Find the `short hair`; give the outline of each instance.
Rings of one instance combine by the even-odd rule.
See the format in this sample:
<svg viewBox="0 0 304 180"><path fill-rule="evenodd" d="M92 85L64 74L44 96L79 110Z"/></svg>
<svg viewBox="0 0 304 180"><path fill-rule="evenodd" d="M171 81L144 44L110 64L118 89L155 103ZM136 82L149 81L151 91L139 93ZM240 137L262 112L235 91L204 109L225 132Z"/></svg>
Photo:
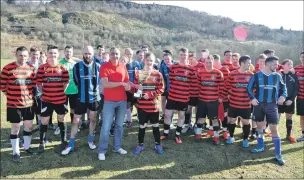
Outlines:
<svg viewBox="0 0 304 180"><path fill-rule="evenodd" d="M230 50L226 50L224 53L224 57L226 53L232 53L232 51Z"/></svg>
<svg viewBox="0 0 304 180"><path fill-rule="evenodd" d="M272 56L267 58L266 57L265 64L268 63L275 61L279 61L279 58L276 56Z"/></svg>
<svg viewBox="0 0 304 180"><path fill-rule="evenodd" d="M271 49L268 49L263 52L265 54L275 53L275 51Z"/></svg>
<svg viewBox="0 0 304 180"><path fill-rule="evenodd" d="M48 51L52 49L57 49L58 51L58 47L54 45L48 45L47 50Z"/></svg>
<svg viewBox="0 0 304 180"><path fill-rule="evenodd" d="M188 53L190 51L186 48L182 48L178 51L185 53Z"/></svg>
<svg viewBox="0 0 304 180"><path fill-rule="evenodd" d="M215 59L220 59L220 55L216 54L214 54L213 57Z"/></svg>
<svg viewBox="0 0 304 180"><path fill-rule="evenodd" d="M99 44L99 46L98 44L96 48L98 49L101 48L105 48L104 45Z"/></svg>
<svg viewBox="0 0 304 180"><path fill-rule="evenodd" d="M126 47L125 52L128 51L132 53L133 55L133 50L131 48L127 48Z"/></svg>
<svg viewBox="0 0 304 180"><path fill-rule="evenodd" d="M149 58L154 61L156 60L156 59L155 55L151 52L149 52L145 54L145 59Z"/></svg>
<svg viewBox="0 0 304 180"><path fill-rule="evenodd" d="M46 55L46 53L43 49L41 52L40 50L40 55L44 55L42 54Z"/></svg>
<svg viewBox="0 0 304 180"><path fill-rule="evenodd" d="M259 59L266 59L267 58L265 54L260 54L258 58Z"/></svg>
<svg viewBox="0 0 304 180"><path fill-rule="evenodd" d="M302 55L303 54L304 56L304 51L299 54Z"/></svg>
<svg viewBox="0 0 304 180"><path fill-rule="evenodd" d="M120 54L120 50L116 47L111 47L109 52L112 53L110 52L117 50Z"/></svg>
<svg viewBox="0 0 304 180"><path fill-rule="evenodd" d="M67 46L66 45L65 50L68 49L73 49L73 46Z"/></svg>
<svg viewBox="0 0 304 180"><path fill-rule="evenodd" d="M109 52L103 52L102 55L110 54L109 53Z"/></svg>
<svg viewBox="0 0 304 180"><path fill-rule="evenodd" d="M241 63L245 63L246 61L251 59L249 55L243 55L245 56L241 56L239 59L239 63L241 66Z"/></svg>
<svg viewBox="0 0 304 180"><path fill-rule="evenodd" d="M140 53L145 52L142 50L138 50L137 52L136 50L136 55L138 55Z"/></svg>
<svg viewBox="0 0 304 180"><path fill-rule="evenodd" d="M21 46L16 49L16 53L19 51L28 51L26 47L25 46Z"/></svg>
<svg viewBox="0 0 304 180"><path fill-rule="evenodd" d="M163 54L164 52L163 57L166 56L171 56L172 58L173 53L169 50L165 50L164 49Z"/></svg>
<svg viewBox="0 0 304 180"><path fill-rule="evenodd" d="M282 65L284 65L289 62L291 62L293 61L289 59L285 59L282 63Z"/></svg>
<svg viewBox="0 0 304 180"><path fill-rule="evenodd" d="M213 61L214 61L213 55L208 55L207 59L209 59Z"/></svg>
<svg viewBox="0 0 304 180"><path fill-rule="evenodd" d="M146 48L150 48L146 45L142 45L141 49Z"/></svg>
<svg viewBox="0 0 304 180"><path fill-rule="evenodd" d="M207 49L202 49L201 52L209 52L209 50Z"/></svg>
<svg viewBox="0 0 304 180"><path fill-rule="evenodd" d="M189 51L189 57L196 57L195 52L193 51Z"/></svg>
<svg viewBox="0 0 304 180"><path fill-rule="evenodd" d="M40 51L38 47L34 46L30 48L30 52L35 52Z"/></svg>
<svg viewBox="0 0 304 180"><path fill-rule="evenodd" d="M239 53L234 53L233 52L232 57L235 56L233 57L238 57L239 59L240 55Z"/></svg>

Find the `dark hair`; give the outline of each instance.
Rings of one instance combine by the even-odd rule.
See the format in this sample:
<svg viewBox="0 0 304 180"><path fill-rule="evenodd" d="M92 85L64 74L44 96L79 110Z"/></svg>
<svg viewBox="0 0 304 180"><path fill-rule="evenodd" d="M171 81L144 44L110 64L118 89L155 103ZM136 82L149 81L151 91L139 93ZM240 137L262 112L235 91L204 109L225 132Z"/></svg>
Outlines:
<svg viewBox="0 0 304 180"><path fill-rule="evenodd" d="M214 54L213 57L215 59L220 59L220 55L216 54Z"/></svg>
<svg viewBox="0 0 304 180"><path fill-rule="evenodd" d="M68 49L73 49L73 46L67 46L66 45L65 50Z"/></svg>
<svg viewBox="0 0 304 180"><path fill-rule="evenodd" d="M230 50L226 50L224 53L224 57L226 53L232 53L232 51Z"/></svg>
<svg viewBox="0 0 304 180"><path fill-rule="evenodd" d="M241 56L239 59L239 63L241 66L241 63L245 63L246 61L251 59L249 55L243 55L245 56Z"/></svg>
<svg viewBox="0 0 304 180"><path fill-rule="evenodd" d="M40 50L40 55L44 54L45 56L46 54L46 53L43 49L41 52Z"/></svg>
<svg viewBox="0 0 304 180"><path fill-rule="evenodd" d="M279 59L279 58L275 56L273 56L266 58L265 63L265 64L268 63L275 61L278 61Z"/></svg>
<svg viewBox="0 0 304 180"><path fill-rule="evenodd" d="M26 47L25 46L21 46L16 49L16 53L19 51L28 51Z"/></svg>
<svg viewBox="0 0 304 180"><path fill-rule="evenodd" d="M35 52L39 51L38 47L34 46L30 48L30 52Z"/></svg>
<svg viewBox="0 0 304 180"><path fill-rule="evenodd" d="M142 50L138 50L137 52L136 50L136 55L137 55L142 52L145 52Z"/></svg>
<svg viewBox="0 0 304 180"><path fill-rule="evenodd" d="M282 63L282 65L285 65L287 63L293 61L289 59L285 59Z"/></svg>
<svg viewBox="0 0 304 180"><path fill-rule="evenodd" d="M97 49L102 48L104 48L104 45L99 44L98 46L97 44Z"/></svg>
<svg viewBox="0 0 304 180"><path fill-rule="evenodd" d="M58 51L58 47L54 45L48 45L47 50L48 51L52 49L57 49Z"/></svg>
<svg viewBox="0 0 304 180"><path fill-rule="evenodd" d="M181 48L180 51L184 53L188 53L189 52L187 48Z"/></svg>
<svg viewBox="0 0 304 180"><path fill-rule="evenodd" d="M207 49L202 49L201 52L209 52L209 50Z"/></svg>
<svg viewBox="0 0 304 180"><path fill-rule="evenodd" d="M150 48L146 45L142 45L141 49L146 48Z"/></svg>
<svg viewBox="0 0 304 180"><path fill-rule="evenodd" d="M163 54L164 52L163 57L166 56L171 56L172 58L172 52L169 50L165 50L164 49Z"/></svg>
<svg viewBox="0 0 304 180"><path fill-rule="evenodd" d="M275 53L275 51L270 49L268 49L264 51L263 54L266 54Z"/></svg>
<svg viewBox="0 0 304 180"><path fill-rule="evenodd" d="M304 54L304 51L300 53L300 55Z"/></svg>

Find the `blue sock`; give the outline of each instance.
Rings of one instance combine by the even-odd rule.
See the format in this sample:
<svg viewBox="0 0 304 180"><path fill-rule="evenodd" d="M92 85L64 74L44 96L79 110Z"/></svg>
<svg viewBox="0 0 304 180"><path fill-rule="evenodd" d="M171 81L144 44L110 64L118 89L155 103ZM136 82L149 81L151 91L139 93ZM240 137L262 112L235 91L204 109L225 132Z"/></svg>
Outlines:
<svg viewBox="0 0 304 180"><path fill-rule="evenodd" d="M264 148L264 141L263 137L264 135L263 131L260 131L259 129L258 134L258 139L257 137L258 147L259 149Z"/></svg>
<svg viewBox="0 0 304 180"><path fill-rule="evenodd" d="M276 156L281 156L281 142L280 137L273 137L272 140L274 144L275 148L275 152Z"/></svg>
<svg viewBox="0 0 304 180"><path fill-rule="evenodd" d="M92 142L94 139L94 135L89 134L88 137L88 142Z"/></svg>
<svg viewBox="0 0 304 180"><path fill-rule="evenodd" d="M74 149L75 142L75 138L70 138L69 143L69 145L68 146L73 148Z"/></svg>

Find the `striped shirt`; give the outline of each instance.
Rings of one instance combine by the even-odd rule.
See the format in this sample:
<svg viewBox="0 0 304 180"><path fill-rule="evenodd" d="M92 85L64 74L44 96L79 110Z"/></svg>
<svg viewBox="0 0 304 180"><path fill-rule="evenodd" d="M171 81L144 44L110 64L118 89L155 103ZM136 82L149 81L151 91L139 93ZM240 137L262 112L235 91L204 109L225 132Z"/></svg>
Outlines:
<svg viewBox="0 0 304 180"><path fill-rule="evenodd" d="M76 63L73 69L74 75L74 81L76 85L78 88L78 97L80 98L80 102L85 103L90 103L95 102L100 100L99 83L100 85L100 66L101 66L98 62L94 61L93 61L88 65L83 61L79 61L81 62Z"/></svg>
<svg viewBox="0 0 304 180"><path fill-rule="evenodd" d="M23 66L19 66L16 62L12 62L3 67L1 74L1 91L7 94L6 96L7 98L7 107L12 108L24 108L31 107L33 104L33 90L35 87L36 82L35 75L35 68L31 65L27 64Z"/></svg>
<svg viewBox="0 0 304 180"><path fill-rule="evenodd" d="M178 63L172 65L169 70L170 89L169 92L168 99L179 102L187 102L190 100L190 96L193 92L193 87L195 87L196 79L194 72L194 69L189 65L182 65Z"/></svg>
<svg viewBox="0 0 304 180"><path fill-rule="evenodd" d="M46 102L49 102L53 104L64 104L66 101L66 96L64 92L65 91L64 87L69 81L69 77L67 69L66 69L62 66L64 65L58 64L54 66L51 66L47 63L41 65L38 69L37 78L37 85L42 86L42 100Z"/></svg>
<svg viewBox="0 0 304 180"><path fill-rule="evenodd" d="M230 62L224 61L224 63L223 61L221 65L229 69L229 70L233 68L232 62Z"/></svg>
<svg viewBox="0 0 304 180"><path fill-rule="evenodd" d="M304 65L299 65L294 68L296 72L296 74L298 78L299 85L298 98L304 100Z"/></svg>
<svg viewBox="0 0 304 180"><path fill-rule="evenodd" d="M205 68L203 63L199 62L196 66L192 66L194 70L194 74L196 78L195 81L195 86L193 87L191 97L199 97L199 91L200 91L198 83L199 83L198 80L197 76L198 72Z"/></svg>
<svg viewBox="0 0 304 180"><path fill-rule="evenodd" d="M282 95L285 99L287 96L287 90L282 78L281 75L276 72L274 72L268 75L266 75L261 71L259 72L254 74L251 78L247 88L247 91L251 100L256 99L261 103L266 103L277 102L278 98ZM256 94L255 96L253 92L254 88L256 90Z"/></svg>
<svg viewBox="0 0 304 180"><path fill-rule="evenodd" d="M220 87L222 92L226 91L225 90L225 84L224 84L227 80L229 76L230 72L231 71L227 68L223 66L222 67L221 69L218 69L222 72L224 80ZM228 96L227 94L223 94L223 102L228 102Z"/></svg>
<svg viewBox="0 0 304 180"><path fill-rule="evenodd" d="M135 99L137 100L136 107L146 112L158 112L159 110L159 105L157 97L163 93L164 91L164 85L163 78L161 74L161 73L156 70L153 70L151 73L143 83L142 85L143 87L143 94L147 94L149 97L149 99L139 98ZM139 73L143 70L137 70L135 74L134 84L140 84L139 81ZM138 91L136 90L132 88L134 92Z"/></svg>
<svg viewBox="0 0 304 180"><path fill-rule="evenodd" d="M219 98L223 99L223 97L224 97L220 86L223 85L224 81L224 79L223 75L221 71L217 69L214 69L210 71L207 71L206 69L202 69L204 70L199 71L198 76L199 87L200 87L199 99L205 102L209 102L218 100Z"/></svg>
<svg viewBox="0 0 304 180"><path fill-rule="evenodd" d="M249 71L247 71L242 73L237 70L236 71L232 71L229 76L228 79L225 84L225 93L229 94L229 106L236 108L243 109L247 109L251 108L251 102L248 95L247 91L247 87L250 79L253 75L253 73Z"/></svg>

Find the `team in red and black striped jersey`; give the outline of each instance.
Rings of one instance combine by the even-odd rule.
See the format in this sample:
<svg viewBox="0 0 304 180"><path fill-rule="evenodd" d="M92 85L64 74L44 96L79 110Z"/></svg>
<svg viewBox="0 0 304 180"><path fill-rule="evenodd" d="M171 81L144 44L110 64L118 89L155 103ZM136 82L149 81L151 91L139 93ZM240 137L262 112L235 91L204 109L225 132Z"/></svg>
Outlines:
<svg viewBox="0 0 304 180"><path fill-rule="evenodd" d="M248 96L247 89L248 83L253 73L249 71L247 71L243 73L237 70L236 71L232 71L229 76L228 79L225 84L225 91L223 91L227 94L229 94L229 106L232 107L242 109L250 109L251 107L251 102Z"/></svg>
<svg viewBox="0 0 304 180"><path fill-rule="evenodd" d="M147 94L149 97L149 99L139 98L136 99L136 107L146 112L159 112L159 105L157 97L163 93L164 91L164 87L163 78L162 74L158 71L156 70L152 70L152 71L142 85L143 87L143 94ZM140 84L139 81L139 73L144 70L137 70L135 74L134 83L135 84Z"/></svg>
<svg viewBox="0 0 304 180"><path fill-rule="evenodd" d="M192 66L194 71L193 70L195 78L194 81L195 81L194 85L192 89L192 93L191 93L190 97L198 98L199 97L199 93L200 89L199 90L197 75L200 71L204 69L205 67L203 63L198 62L198 64L194 66Z"/></svg>
<svg viewBox="0 0 304 180"><path fill-rule="evenodd" d="M5 93L6 93L7 101L7 107L10 108L22 108L33 107L34 97L33 91L36 83L35 72L35 68L31 65L26 64L22 66L17 65L16 61L11 63L7 64L3 69L1 73L1 91Z"/></svg>
<svg viewBox="0 0 304 180"><path fill-rule="evenodd" d="M178 63L177 64L173 64L170 68L169 72L170 86L169 94L168 99L173 101L187 103L189 100L193 90L193 86L194 88L196 80L193 67L189 65L182 65Z"/></svg>
<svg viewBox="0 0 304 180"><path fill-rule="evenodd" d="M41 65L38 69L37 78L37 82L38 86L42 84L42 100L46 102L49 102L53 104L62 104L66 103L66 96L64 92L65 90L65 86L69 81L69 77L68 72L64 67L63 65L59 64L52 66L50 64L46 63Z"/></svg>
<svg viewBox="0 0 304 180"><path fill-rule="evenodd" d="M296 72L297 78L298 76L299 83L299 87L298 98L304 100L304 65L299 65L294 68Z"/></svg>

